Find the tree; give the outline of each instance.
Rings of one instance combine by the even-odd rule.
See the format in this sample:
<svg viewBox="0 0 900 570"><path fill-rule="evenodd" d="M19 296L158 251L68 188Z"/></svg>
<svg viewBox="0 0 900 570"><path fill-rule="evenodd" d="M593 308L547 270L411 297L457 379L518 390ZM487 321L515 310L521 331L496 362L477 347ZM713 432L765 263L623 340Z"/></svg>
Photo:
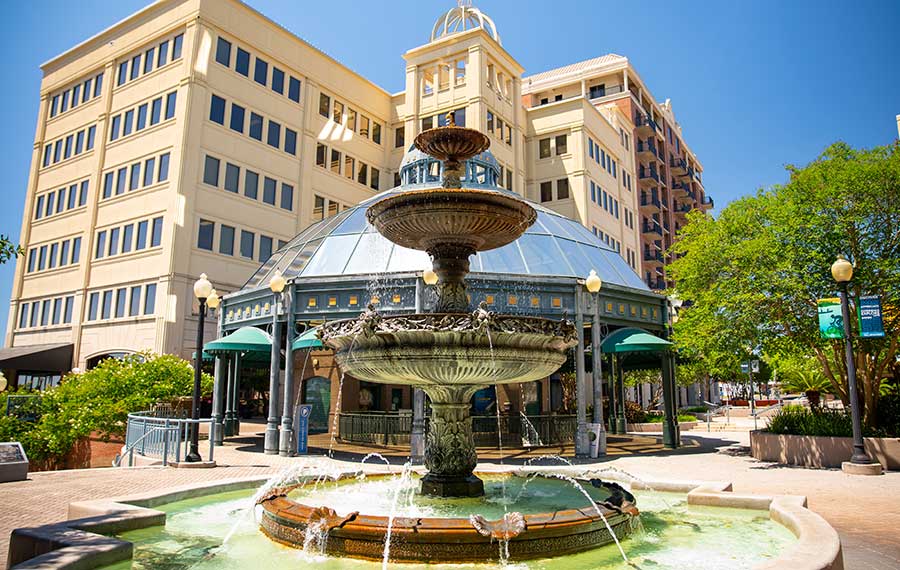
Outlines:
<svg viewBox="0 0 900 570"><path fill-rule="evenodd" d="M797 354L786 356L773 356L773 365L777 367L781 383L782 391L803 393L807 398L811 408L816 409L820 406L820 394L832 392L831 383L825 376L815 357L810 354Z"/></svg>
<svg viewBox="0 0 900 570"><path fill-rule="evenodd" d="M886 310L886 338L854 340L859 390L867 424L875 421L881 381L890 375L900 340L900 317L894 307L900 307L900 144L858 151L837 142L806 167L788 166L789 182L731 202L716 219L693 211L672 250L678 258L668 267L678 285L675 294L690 301L675 326L675 344L707 362L713 372L733 365L732 355L738 355L750 345L768 354L809 354L814 357L835 393L848 403L848 387L842 340L821 340L817 323L817 299L836 296L837 286L830 274L830 264L842 253L856 265L850 291L855 298L862 294L880 295Z"/></svg>
<svg viewBox="0 0 900 570"><path fill-rule="evenodd" d="M0 264L6 264L9 260L24 254L24 249L19 245L12 243L8 236L4 234L0 234Z"/></svg>

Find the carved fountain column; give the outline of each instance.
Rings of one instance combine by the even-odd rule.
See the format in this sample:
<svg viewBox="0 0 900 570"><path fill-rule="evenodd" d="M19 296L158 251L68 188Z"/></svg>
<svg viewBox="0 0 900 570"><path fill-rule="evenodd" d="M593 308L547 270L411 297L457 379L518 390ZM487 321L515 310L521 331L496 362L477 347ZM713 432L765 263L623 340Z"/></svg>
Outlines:
<svg viewBox="0 0 900 570"><path fill-rule="evenodd" d="M467 386L455 387L439 386L423 387L431 400L432 415L426 438L425 461L428 473L422 480L422 493L426 495L463 497L480 496L484 494L483 481L472 474L477 464L477 456L473 437L470 413L470 399L479 387Z"/></svg>

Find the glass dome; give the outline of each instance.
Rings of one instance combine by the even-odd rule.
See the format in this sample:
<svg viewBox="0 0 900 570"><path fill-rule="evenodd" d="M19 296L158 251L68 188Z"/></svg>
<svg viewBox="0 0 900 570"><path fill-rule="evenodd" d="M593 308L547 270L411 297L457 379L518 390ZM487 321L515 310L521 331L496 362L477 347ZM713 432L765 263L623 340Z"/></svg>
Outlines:
<svg viewBox="0 0 900 570"><path fill-rule="evenodd" d="M256 271L243 289L254 289L267 284L274 270L279 270L288 280L314 277L369 276L383 278L393 273L418 272L431 265L427 253L395 245L379 234L366 218L368 206L383 198L416 188L441 185L440 162L412 147L401 163L401 186L381 193L357 205L311 225L278 251ZM650 290L622 257L579 223L558 214L538 204L529 202L537 213L537 221L517 240L501 248L477 253L471 259L471 275L477 278L479 274L507 274L529 276L557 276L586 278L593 268L604 282L646 291ZM463 183L465 187L482 186L501 192L508 192L495 185L500 173L497 162L488 150L466 162L466 176L474 176L475 182Z"/></svg>

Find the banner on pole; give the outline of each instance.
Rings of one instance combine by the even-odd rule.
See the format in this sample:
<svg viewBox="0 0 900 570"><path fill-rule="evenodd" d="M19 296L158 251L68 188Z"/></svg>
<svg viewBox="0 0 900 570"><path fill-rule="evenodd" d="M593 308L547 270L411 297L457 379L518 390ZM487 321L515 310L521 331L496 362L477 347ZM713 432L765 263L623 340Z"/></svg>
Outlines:
<svg viewBox="0 0 900 570"><path fill-rule="evenodd" d="M883 327L882 310L879 296L860 296L858 304L858 313L860 337L865 338L876 338L885 336Z"/></svg>
<svg viewBox="0 0 900 570"><path fill-rule="evenodd" d="M822 338L831 339L838 339L843 338L843 321L840 298L826 298L817 300L818 310L818 317L820 334Z"/></svg>

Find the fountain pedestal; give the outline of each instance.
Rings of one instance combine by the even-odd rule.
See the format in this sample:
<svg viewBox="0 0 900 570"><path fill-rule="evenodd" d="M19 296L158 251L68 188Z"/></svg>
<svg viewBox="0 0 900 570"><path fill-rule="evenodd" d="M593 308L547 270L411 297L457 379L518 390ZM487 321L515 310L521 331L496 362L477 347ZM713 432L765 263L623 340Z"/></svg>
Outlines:
<svg viewBox="0 0 900 570"><path fill-rule="evenodd" d="M484 486L482 480L472 474L477 464L477 456L474 443L470 413L470 398L476 389L443 389L439 390L426 388L425 391L431 399L432 414L426 441L425 462L428 472L423 478L421 484L421 494L442 497L475 497L484 495Z"/></svg>

